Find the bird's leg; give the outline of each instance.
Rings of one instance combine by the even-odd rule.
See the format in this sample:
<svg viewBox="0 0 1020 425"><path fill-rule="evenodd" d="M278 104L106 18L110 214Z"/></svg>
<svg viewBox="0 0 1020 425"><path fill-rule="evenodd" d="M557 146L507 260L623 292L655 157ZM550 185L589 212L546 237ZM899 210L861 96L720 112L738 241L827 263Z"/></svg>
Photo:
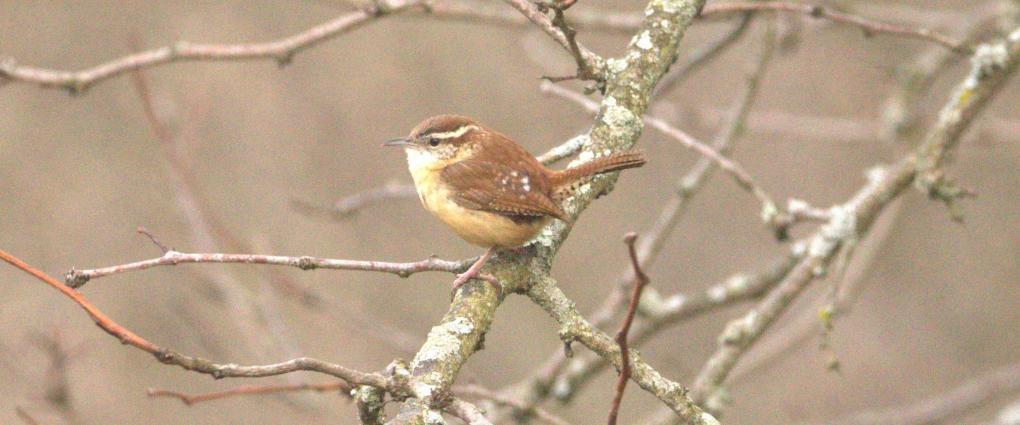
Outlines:
<svg viewBox="0 0 1020 425"><path fill-rule="evenodd" d="M471 279L480 277L480 270L492 256L495 253L496 247L490 247L485 252L468 270L458 276L453 283L452 288L452 294L456 292L459 288ZM502 289L497 281L486 279L484 279L496 285L498 289Z"/></svg>

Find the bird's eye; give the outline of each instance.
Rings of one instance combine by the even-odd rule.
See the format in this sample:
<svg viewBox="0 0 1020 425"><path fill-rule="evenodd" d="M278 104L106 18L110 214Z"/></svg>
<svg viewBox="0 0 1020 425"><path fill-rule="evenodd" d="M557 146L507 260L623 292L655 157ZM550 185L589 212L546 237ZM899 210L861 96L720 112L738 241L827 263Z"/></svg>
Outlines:
<svg viewBox="0 0 1020 425"><path fill-rule="evenodd" d="M429 139L428 144L433 147L435 147L439 145L440 143L440 139L433 137Z"/></svg>

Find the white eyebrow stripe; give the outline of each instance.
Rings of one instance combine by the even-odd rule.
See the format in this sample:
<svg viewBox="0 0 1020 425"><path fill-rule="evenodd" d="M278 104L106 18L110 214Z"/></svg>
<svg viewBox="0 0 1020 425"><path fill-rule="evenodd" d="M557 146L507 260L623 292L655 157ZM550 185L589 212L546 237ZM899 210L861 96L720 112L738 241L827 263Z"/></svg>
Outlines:
<svg viewBox="0 0 1020 425"><path fill-rule="evenodd" d="M446 132L438 133L430 133L426 136L441 139L447 139L460 137L469 131L478 129L478 126L468 124L460 127L455 130Z"/></svg>

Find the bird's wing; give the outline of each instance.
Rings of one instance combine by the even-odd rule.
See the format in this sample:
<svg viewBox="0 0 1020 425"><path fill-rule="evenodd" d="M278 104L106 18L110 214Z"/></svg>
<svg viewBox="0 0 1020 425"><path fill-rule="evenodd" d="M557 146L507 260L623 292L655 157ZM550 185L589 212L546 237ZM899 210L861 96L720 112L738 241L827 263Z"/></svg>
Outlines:
<svg viewBox="0 0 1020 425"><path fill-rule="evenodd" d="M452 199L463 208L492 212L510 217L519 216L532 217L549 216L564 219L565 214L558 204L552 200L549 193L550 185L545 175L538 169L519 163L516 167L506 164L478 159L465 159L449 165L442 170L442 179L449 187Z"/></svg>

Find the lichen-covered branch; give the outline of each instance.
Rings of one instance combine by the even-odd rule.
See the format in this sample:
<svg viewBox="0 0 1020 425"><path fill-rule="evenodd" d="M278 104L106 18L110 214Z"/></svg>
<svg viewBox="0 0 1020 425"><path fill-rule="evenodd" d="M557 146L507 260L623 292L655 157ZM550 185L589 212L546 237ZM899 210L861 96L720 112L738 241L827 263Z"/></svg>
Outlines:
<svg viewBox="0 0 1020 425"><path fill-rule="evenodd" d="M743 316L730 322L719 338L719 348L708 360L696 379L692 391L692 398L710 411L717 412L722 409L721 386L739 359L808 284L825 273L836 252L845 244L863 237L879 213L911 183L922 179L927 165L941 163L962 132L1020 63L1020 29L1016 29L1003 41L979 46L973 58L971 71L962 83L957 86L928 136L915 152L887 169L876 168L869 175L869 183L847 202L831 208L831 220L807 241L805 255L782 282L764 298L760 304Z"/></svg>
<svg viewBox="0 0 1020 425"><path fill-rule="evenodd" d="M671 325L715 308L760 295L764 289L777 282L793 264L793 260L782 258L776 264L761 271L738 275L711 287L707 292L689 297L681 293L665 297L652 288L647 289L640 305L642 320L634 332L634 343L639 344ZM569 400L589 378L605 368L607 363L595 354L586 353L569 359L556 349L533 375L516 384L509 390L529 405L537 404L550 395L562 401ZM636 243L639 264L643 269L652 265L689 203L708 180L716 168L716 162L702 156L690 171L677 180L675 193L662 209L654 222ZM742 134L746 120L775 47L770 28L766 30L766 35L761 52L748 75L746 86L735 102L727 122L715 137L712 147L725 156ZM628 267L606 299L589 320L594 327L602 328L621 310L628 285L633 279L633 267ZM545 88L576 95L548 84L542 84Z"/></svg>
<svg viewBox="0 0 1020 425"><path fill-rule="evenodd" d="M179 366L183 369L209 375L216 379L229 378L255 378L281 375L299 371L312 371L339 378L348 386L367 386L380 389L397 398L422 397L421 388L413 385L414 381L408 379L410 375L400 362L395 362L388 367L386 373L374 372L362 372L333 363L313 358L303 357L267 365L241 365L233 363L217 363L195 356L190 356L156 345L114 321L77 291L4 251L0 249L0 259L37 279L61 293L81 307L100 328L123 343L153 355L161 363ZM209 394L197 398L180 393L156 390L149 394L176 397L187 403L202 401L198 398L213 399L248 393L281 392L305 389L323 391L334 388L334 383L319 386L313 385L297 387L259 387ZM447 394L439 408L446 412L463 418L473 425L491 425L473 405Z"/></svg>
<svg viewBox="0 0 1020 425"><path fill-rule="evenodd" d="M704 4L702 0L652 0L647 6L641 30L633 38L624 57L606 60L606 78L605 95L600 112L577 161L586 161L597 155L631 148L636 142L642 127L641 115L646 111L651 93L658 81L677 57L680 38ZM401 406L400 412L391 424L424 424L433 416L438 395L448 391L459 369L472 353L487 328L501 297L489 284L475 281L467 285L456 297L442 323L434 328L412 365L412 388L416 389L416 397ZM555 255L571 228L570 223L558 221L549 226L523 254L501 253L483 269L496 277L508 292L520 292L539 285L549 286L548 273ZM564 208L573 221L597 196L609 192L617 175L600 176L581 186L573 197L566 200ZM669 399L680 398L675 404L678 413L692 421L702 421L700 409L682 400L684 391L674 382ZM656 373L645 366L635 377Z"/></svg>
<svg viewBox="0 0 1020 425"><path fill-rule="evenodd" d="M566 342L579 342L587 347L619 369L622 368L622 358L619 345L609 335L595 328L581 316L573 302L559 289L555 280L547 278L532 287L528 293L529 297L554 318L560 327L559 337ZM668 379L643 360L637 350L630 350L629 356L632 381L667 405L684 423L697 424L718 424L712 416L704 412L688 398L687 389L678 383Z"/></svg>

